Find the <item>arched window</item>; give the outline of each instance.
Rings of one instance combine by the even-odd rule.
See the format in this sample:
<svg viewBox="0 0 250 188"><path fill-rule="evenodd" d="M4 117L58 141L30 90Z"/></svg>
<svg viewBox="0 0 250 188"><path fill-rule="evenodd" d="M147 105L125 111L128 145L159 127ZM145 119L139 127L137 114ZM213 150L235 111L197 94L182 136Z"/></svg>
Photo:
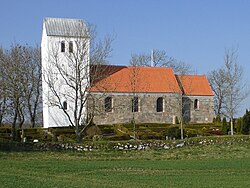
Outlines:
<svg viewBox="0 0 250 188"><path fill-rule="evenodd" d="M63 103L63 109L66 110L67 110L67 102L65 100Z"/></svg>
<svg viewBox="0 0 250 188"><path fill-rule="evenodd" d="M104 104L105 112L112 112L112 97L106 97L104 100Z"/></svg>
<svg viewBox="0 0 250 188"><path fill-rule="evenodd" d="M199 109L199 103L198 99L195 99L194 102L194 109L197 110Z"/></svg>
<svg viewBox="0 0 250 188"><path fill-rule="evenodd" d="M69 43L69 53L73 53L73 42L71 40Z"/></svg>
<svg viewBox="0 0 250 188"><path fill-rule="evenodd" d="M61 52L65 52L65 41L62 41L61 44Z"/></svg>
<svg viewBox="0 0 250 188"><path fill-rule="evenodd" d="M157 103L156 106L156 111L159 112L163 112L163 97L159 97L156 102Z"/></svg>
<svg viewBox="0 0 250 188"><path fill-rule="evenodd" d="M134 97L132 100L132 112L138 112L139 110L139 102L138 97Z"/></svg>

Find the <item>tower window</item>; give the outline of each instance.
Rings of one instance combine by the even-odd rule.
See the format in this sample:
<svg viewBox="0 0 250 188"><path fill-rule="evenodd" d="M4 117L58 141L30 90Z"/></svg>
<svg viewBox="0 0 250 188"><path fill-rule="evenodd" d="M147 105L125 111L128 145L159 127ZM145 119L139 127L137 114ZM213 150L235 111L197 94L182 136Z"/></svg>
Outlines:
<svg viewBox="0 0 250 188"><path fill-rule="evenodd" d="M138 97L134 97L132 100L132 112L138 112L139 110L139 102Z"/></svg>
<svg viewBox="0 0 250 188"><path fill-rule="evenodd" d="M61 52L65 52L65 41L62 41L61 44Z"/></svg>
<svg viewBox="0 0 250 188"><path fill-rule="evenodd" d="M156 111L159 112L163 112L163 97L159 97L156 102L157 103L156 106Z"/></svg>
<svg viewBox="0 0 250 188"><path fill-rule="evenodd" d="M199 103L198 99L195 99L194 102L194 109L197 110L199 109Z"/></svg>
<svg viewBox="0 0 250 188"><path fill-rule="evenodd" d="M73 42L71 40L69 43L69 53L73 53Z"/></svg>
<svg viewBox="0 0 250 188"><path fill-rule="evenodd" d="M112 112L112 97L106 97L104 101L105 112Z"/></svg>
<svg viewBox="0 0 250 188"><path fill-rule="evenodd" d="M67 102L65 100L63 103L63 109L66 110L67 110Z"/></svg>

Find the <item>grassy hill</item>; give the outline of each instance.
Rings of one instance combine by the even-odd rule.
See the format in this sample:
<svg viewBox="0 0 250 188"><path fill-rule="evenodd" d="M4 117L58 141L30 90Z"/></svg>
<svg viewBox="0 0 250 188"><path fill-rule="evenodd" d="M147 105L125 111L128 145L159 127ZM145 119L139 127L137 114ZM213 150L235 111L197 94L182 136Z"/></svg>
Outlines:
<svg viewBox="0 0 250 188"><path fill-rule="evenodd" d="M129 151L112 150L108 147L103 149L84 152L71 151L36 151L4 150L0 146L0 177L1 187L250 187L250 142L249 136L241 137L236 136L234 137L220 137L218 141L210 141L217 139L213 137L195 138L185 140L189 143L183 146L165 150L163 149L151 149L140 151L137 150Z"/></svg>

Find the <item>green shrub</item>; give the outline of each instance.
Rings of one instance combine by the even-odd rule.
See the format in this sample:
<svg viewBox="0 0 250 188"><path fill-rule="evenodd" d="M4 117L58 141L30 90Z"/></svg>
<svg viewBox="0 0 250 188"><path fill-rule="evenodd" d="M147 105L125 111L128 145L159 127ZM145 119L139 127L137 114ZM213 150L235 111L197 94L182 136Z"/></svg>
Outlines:
<svg viewBox="0 0 250 188"><path fill-rule="evenodd" d="M198 134L204 136L205 136L207 132L207 128L206 127L202 127L202 129L198 130Z"/></svg>
<svg viewBox="0 0 250 188"><path fill-rule="evenodd" d="M49 142L53 141L53 136L44 131L41 133L41 140L45 142Z"/></svg>
<svg viewBox="0 0 250 188"><path fill-rule="evenodd" d="M94 125L90 127L86 130L86 135L90 137L92 139L93 136L96 135L101 135L102 132L101 131L98 127L99 126Z"/></svg>
<svg viewBox="0 0 250 188"><path fill-rule="evenodd" d="M71 142L74 140L75 142L76 138L75 129L71 127L52 127L54 128L49 128L48 130L53 136L47 138L52 139L53 142L61 141L66 142L68 141Z"/></svg>
<svg viewBox="0 0 250 188"><path fill-rule="evenodd" d="M242 122L241 133L244 134L249 134L250 128L250 111L249 113L247 109L246 112L246 113L243 117Z"/></svg>
<svg viewBox="0 0 250 188"><path fill-rule="evenodd" d="M75 132L74 128L70 127L57 127L53 128L50 128L47 130L56 136L58 136L62 134L75 134Z"/></svg>
<svg viewBox="0 0 250 188"><path fill-rule="evenodd" d="M96 142L94 141L99 141L103 140L103 136L101 135L94 135L92 138L93 141Z"/></svg>
<svg viewBox="0 0 250 188"><path fill-rule="evenodd" d="M197 129L184 128L186 129L184 129L185 135L185 136L189 138L193 137L197 137Z"/></svg>
<svg viewBox="0 0 250 188"><path fill-rule="evenodd" d="M0 133L11 133L11 128L9 127L0 127Z"/></svg>
<svg viewBox="0 0 250 188"><path fill-rule="evenodd" d="M45 134L43 129L41 128L26 128L22 129L18 129L17 132L17 136L21 139L18 141L23 141L24 138L26 138L26 141L31 142L35 139L42 140L44 138L44 134ZM18 135L19 133L19 137Z"/></svg>
<svg viewBox="0 0 250 188"><path fill-rule="evenodd" d="M76 135L70 135L64 134L66 135L62 134L58 136L58 141L61 142L75 142L76 140Z"/></svg>
<svg viewBox="0 0 250 188"><path fill-rule="evenodd" d="M146 129L137 131L137 138L141 140L160 140L164 139L164 135L160 132L156 132L149 130L144 130Z"/></svg>
<svg viewBox="0 0 250 188"><path fill-rule="evenodd" d="M227 134L228 132L228 126L226 118L224 117L222 122L222 126L221 130L222 134Z"/></svg>
<svg viewBox="0 0 250 188"><path fill-rule="evenodd" d="M115 135L111 136L105 136L104 135L103 140L111 141L115 141L128 140L130 139L130 136L128 135L123 135L121 136Z"/></svg>
<svg viewBox="0 0 250 188"><path fill-rule="evenodd" d="M98 125L97 126L100 130L102 135L103 134L114 134L114 126L112 125Z"/></svg>
<svg viewBox="0 0 250 188"><path fill-rule="evenodd" d="M218 125L215 123L192 123L194 124L189 124L185 125L186 128L199 129L203 128L204 127L208 129L212 127L216 127L220 128L221 126L221 124L218 124Z"/></svg>
<svg viewBox="0 0 250 188"><path fill-rule="evenodd" d="M125 135L130 134L131 134L129 130L125 127L121 125L115 125L114 128L114 132L119 136L121 136L125 134Z"/></svg>
<svg viewBox="0 0 250 188"><path fill-rule="evenodd" d="M220 123L221 121L221 119L220 114L217 114L215 119L215 123L216 122Z"/></svg>
<svg viewBox="0 0 250 188"><path fill-rule="evenodd" d="M11 128L9 127L0 127L0 139L3 140L11 140L12 139L11 134Z"/></svg>
<svg viewBox="0 0 250 188"><path fill-rule="evenodd" d="M242 118L238 118L237 120L236 127L236 132L239 133L241 132L242 128Z"/></svg>
<svg viewBox="0 0 250 188"><path fill-rule="evenodd" d="M166 131L164 136L168 136L169 139L180 139L181 137L181 129L180 131L179 127L169 127Z"/></svg>

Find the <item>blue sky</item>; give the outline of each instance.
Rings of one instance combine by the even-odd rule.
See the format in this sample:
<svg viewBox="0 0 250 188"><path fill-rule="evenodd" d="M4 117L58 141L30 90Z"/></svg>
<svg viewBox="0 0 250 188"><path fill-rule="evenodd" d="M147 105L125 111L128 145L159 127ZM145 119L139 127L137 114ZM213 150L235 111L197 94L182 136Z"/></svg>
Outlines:
<svg viewBox="0 0 250 188"><path fill-rule="evenodd" d="M127 65L132 54L135 53L149 52L153 49L165 50L170 55L181 61L191 64L194 70L199 74L206 74L210 71L223 66L225 48L239 48L239 62L245 69L244 80L250 80L250 1L246 0L191 0L187 1L181 0L93 0L86 1L84 0L43 0L39 1L33 0L1 0L0 7L0 45L7 49L13 42L32 45L40 44L43 18L48 17L80 18L97 26L98 37L101 38L107 34L115 35L115 40L113 43L113 51L109 60L111 64L116 64ZM245 102L240 109L239 116L250 106L250 97Z"/></svg>

